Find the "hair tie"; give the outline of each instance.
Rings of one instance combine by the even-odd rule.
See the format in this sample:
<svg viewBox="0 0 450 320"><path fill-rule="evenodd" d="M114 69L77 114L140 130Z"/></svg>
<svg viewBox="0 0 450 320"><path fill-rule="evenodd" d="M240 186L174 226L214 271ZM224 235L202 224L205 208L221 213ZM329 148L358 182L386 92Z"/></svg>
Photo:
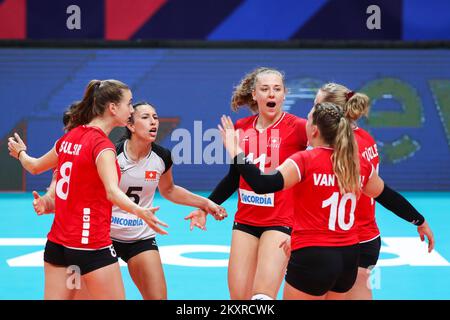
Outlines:
<svg viewBox="0 0 450 320"><path fill-rule="evenodd" d="M346 98L347 101L351 99L355 93L354 91L350 91L345 94Z"/></svg>

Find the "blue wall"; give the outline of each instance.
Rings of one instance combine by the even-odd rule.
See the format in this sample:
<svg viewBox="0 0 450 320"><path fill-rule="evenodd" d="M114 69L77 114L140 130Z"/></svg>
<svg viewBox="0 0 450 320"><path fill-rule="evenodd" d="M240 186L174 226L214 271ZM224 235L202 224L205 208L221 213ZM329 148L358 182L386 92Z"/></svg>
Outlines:
<svg viewBox="0 0 450 320"><path fill-rule="evenodd" d="M448 16L450 9L450 2L446 0L261 0L228 0L224 1L204 0L94 0L0 0L0 39L95 39L118 40L155 39L171 40L175 39L216 40L292 40L296 39L359 40L450 40L450 20ZM374 12L367 8L372 5L378 6L380 14L380 28L371 30L365 24ZM79 29L67 28L66 22L74 22L73 11L66 12L70 5L77 5L79 9Z"/></svg>
<svg viewBox="0 0 450 320"><path fill-rule="evenodd" d="M61 133L61 115L65 107L73 101L81 98L85 85L92 79L120 79L131 86L135 101L145 99L155 104L161 118L178 118L177 129L185 128L194 136L194 121L202 121L200 136L208 129L215 128L222 114L231 114L229 103L232 90L246 72L258 66L271 66L284 71L290 92L286 100L285 108L290 112L305 117L311 106L316 89L324 82L332 81L342 83L355 90L363 90L373 98L371 119L360 124L375 136L381 146L381 174L392 187L404 190L450 190L450 151L449 147L450 111L450 50L255 50L233 49L81 49L77 50L59 49L0 49L0 92L4 112L0 120L0 136L3 142L21 120L27 123L27 140L31 155L39 155L51 148L55 140ZM211 142L200 139L192 143L192 163L197 156L202 164L181 164L174 167L175 182L193 189L211 190L226 171L226 165L207 165L199 153ZM26 189L44 189L49 180L49 175L39 176L26 175ZM179 143L168 134L162 141L163 145L172 148ZM249 115L245 109L231 116L235 119Z"/></svg>

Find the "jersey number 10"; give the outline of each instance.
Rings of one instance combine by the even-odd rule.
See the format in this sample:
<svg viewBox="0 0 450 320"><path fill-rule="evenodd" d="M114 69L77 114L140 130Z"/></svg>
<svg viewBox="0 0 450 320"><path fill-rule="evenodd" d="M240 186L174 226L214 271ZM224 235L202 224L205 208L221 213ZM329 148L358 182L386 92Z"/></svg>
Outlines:
<svg viewBox="0 0 450 320"><path fill-rule="evenodd" d="M345 231L349 230L353 226L354 222L354 214L356 206L356 198L355 194L351 193L345 193L339 200L339 192L334 192L331 197L322 202L322 208L330 207L330 214L329 218L328 227L330 230L335 231L336 229L336 221L340 228ZM346 207L347 201L351 201L351 204L348 223L345 222Z"/></svg>

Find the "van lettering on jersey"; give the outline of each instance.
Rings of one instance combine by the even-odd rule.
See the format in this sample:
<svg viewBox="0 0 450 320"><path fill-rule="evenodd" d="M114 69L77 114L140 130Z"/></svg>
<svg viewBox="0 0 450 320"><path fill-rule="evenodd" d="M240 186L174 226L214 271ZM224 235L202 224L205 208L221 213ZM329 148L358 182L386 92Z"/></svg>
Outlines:
<svg viewBox="0 0 450 320"><path fill-rule="evenodd" d="M314 173L313 175L314 181L314 185L319 186L334 186L335 184L335 178L336 178L334 174L325 174L317 173L319 174Z"/></svg>
<svg viewBox="0 0 450 320"><path fill-rule="evenodd" d="M267 207L274 207L274 193L262 194L257 194L251 191L242 189L239 189L240 196L241 200L242 203L251 205Z"/></svg>

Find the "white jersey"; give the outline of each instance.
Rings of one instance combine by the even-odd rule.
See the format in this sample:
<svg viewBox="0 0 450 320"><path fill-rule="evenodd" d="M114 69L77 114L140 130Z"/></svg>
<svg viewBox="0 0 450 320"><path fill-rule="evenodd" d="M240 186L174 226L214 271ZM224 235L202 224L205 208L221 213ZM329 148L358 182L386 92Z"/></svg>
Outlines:
<svg viewBox="0 0 450 320"><path fill-rule="evenodd" d="M129 198L142 207L151 207L159 180L162 174L169 170L172 165L171 154L169 150L153 143L151 152L143 159L138 162L131 160L126 151L127 139L126 141L116 145L117 157L121 172L120 188ZM126 212L114 205L112 210L111 233L111 239L122 242L133 242L150 238L155 237L156 233L143 220L132 214Z"/></svg>

